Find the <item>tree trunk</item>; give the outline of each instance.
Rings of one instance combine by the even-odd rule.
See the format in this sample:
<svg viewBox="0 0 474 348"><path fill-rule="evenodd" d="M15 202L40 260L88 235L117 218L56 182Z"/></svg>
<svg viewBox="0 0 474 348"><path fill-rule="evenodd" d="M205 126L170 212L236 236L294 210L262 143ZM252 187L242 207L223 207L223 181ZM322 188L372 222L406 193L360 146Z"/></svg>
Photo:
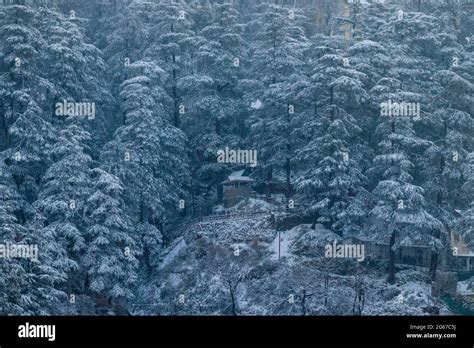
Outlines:
<svg viewBox="0 0 474 348"><path fill-rule="evenodd" d="M291 197L292 193L291 180L291 165L290 156L291 152L290 135L290 122L291 124L290 116L290 112L289 110L290 106L288 103L287 108L287 129L286 133L287 141L287 151L285 164L286 178L286 196L287 200Z"/></svg>
<svg viewBox="0 0 474 348"><path fill-rule="evenodd" d="M290 159L288 158L286 158L285 168L286 174L286 195L288 200L291 197L292 193L291 178L290 180L291 174L291 170Z"/></svg>
<svg viewBox="0 0 474 348"><path fill-rule="evenodd" d="M220 203L223 201L223 189L222 185L218 183L217 186L217 202Z"/></svg>
<svg viewBox="0 0 474 348"><path fill-rule="evenodd" d="M175 54L172 54L172 62L173 66L172 71L173 85L172 90L174 105L173 121L173 125L178 128L180 127L179 109L177 92L176 85L177 74L175 65L176 63L176 58ZM171 24L171 32L174 33L174 26L175 25Z"/></svg>
<svg viewBox="0 0 474 348"><path fill-rule="evenodd" d="M272 167L269 167L267 174L267 185L266 190L267 188L267 194L266 194L268 198L270 198L272 193L272 181L273 171Z"/></svg>
<svg viewBox="0 0 474 348"><path fill-rule="evenodd" d="M302 315L305 316L306 316L306 302L305 304L306 298L306 291L307 290L303 289L302 302L301 300L302 311Z"/></svg>
<svg viewBox="0 0 474 348"><path fill-rule="evenodd" d="M436 280L436 276L438 265L439 258L439 254L438 250L433 250L431 253L430 267L429 272L429 281L432 282ZM434 237L438 239L440 238L441 231L440 230L436 230L434 234Z"/></svg>
<svg viewBox="0 0 474 348"><path fill-rule="evenodd" d="M331 121L334 121L334 108L332 107L334 99L334 89L333 85L330 89L330 99L331 109L330 113L331 117Z"/></svg>
<svg viewBox="0 0 474 348"><path fill-rule="evenodd" d="M2 114L0 120L0 128L2 132L2 141L0 144L1 145L0 150L4 150L8 148L10 144L9 143L9 134L8 127L6 119L5 114ZM3 140L4 138L4 142Z"/></svg>
<svg viewBox="0 0 474 348"><path fill-rule="evenodd" d="M326 274L324 276L324 306L327 306L328 300L328 296L329 280L329 276L330 275Z"/></svg>
<svg viewBox="0 0 474 348"><path fill-rule="evenodd" d="M191 193L191 217L195 217L196 205L195 190L194 186L194 182L193 178L195 174L195 172L192 172L191 175L190 183L191 189L190 187Z"/></svg>
<svg viewBox="0 0 474 348"><path fill-rule="evenodd" d="M395 252L393 249L393 247L395 243L395 235L396 235L395 231L393 231L390 238L389 249L389 268L388 272L389 272L387 281L390 285L395 283Z"/></svg>
<svg viewBox="0 0 474 348"><path fill-rule="evenodd" d="M216 117L215 126L215 130L217 135L220 136L221 134L221 123L218 117Z"/></svg>
<svg viewBox="0 0 474 348"><path fill-rule="evenodd" d="M228 283L230 295L231 296L232 310L232 314L235 316L237 316L236 302L235 299L234 288L232 286L230 280Z"/></svg>
<svg viewBox="0 0 474 348"><path fill-rule="evenodd" d="M150 262L150 252L148 248L146 246L144 249L143 255L145 266L146 266L147 274L148 278L150 276L152 272L152 268Z"/></svg>
<svg viewBox="0 0 474 348"><path fill-rule="evenodd" d="M437 252L433 251L432 251L431 255L431 259L429 272L429 276L428 280L431 282L433 282L436 280L436 276L438 263L439 256Z"/></svg>
<svg viewBox="0 0 474 348"><path fill-rule="evenodd" d="M174 84L172 89L174 104L173 123L174 126L178 128L180 127L179 108L177 95L176 84L175 80L176 74L175 69L173 69L173 76ZM173 54L173 61L175 59Z"/></svg>

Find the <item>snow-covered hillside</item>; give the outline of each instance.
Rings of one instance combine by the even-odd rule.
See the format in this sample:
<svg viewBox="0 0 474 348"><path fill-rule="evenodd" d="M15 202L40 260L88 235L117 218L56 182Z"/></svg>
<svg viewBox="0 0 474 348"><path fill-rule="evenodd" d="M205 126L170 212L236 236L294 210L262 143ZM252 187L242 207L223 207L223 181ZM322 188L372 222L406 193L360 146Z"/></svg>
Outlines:
<svg viewBox="0 0 474 348"><path fill-rule="evenodd" d="M314 230L309 225L303 224L286 231L276 231L265 216L239 221L200 222L187 229L185 240L181 237L175 240L168 249L164 250L160 269L154 275L151 282L141 287L139 299L153 303L144 310L140 305L134 308L136 314L182 314L198 312L204 314L266 315L274 314L293 315L353 315L359 313L355 308L360 308L360 314L367 315L429 315L431 308L435 307L443 314L451 314L438 299L431 296L431 286L425 282L427 275L408 266L398 272L398 280L394 285L387 284L383 263L359 263L354 260L327 259L321 251L326 244L341 240L337 235L318 224ZM363 304L354 301L357 292L363 289Z"/></svg>
<svg viewBox="0 0 474 348"><path fill-rule="evenodd" d="M307 315L422 314L440 307L423 284L438 284L440 270L452 272L450 289L456 275L469 276L474 270L474 1L464 0L369 0L359 1L337 0L1 0L0 5L0 315L135 314L296 314ZM323 252L328 242L369 239L382 258L324 257ZM401 260L427 269L408 271L397 263Z"/></svg>

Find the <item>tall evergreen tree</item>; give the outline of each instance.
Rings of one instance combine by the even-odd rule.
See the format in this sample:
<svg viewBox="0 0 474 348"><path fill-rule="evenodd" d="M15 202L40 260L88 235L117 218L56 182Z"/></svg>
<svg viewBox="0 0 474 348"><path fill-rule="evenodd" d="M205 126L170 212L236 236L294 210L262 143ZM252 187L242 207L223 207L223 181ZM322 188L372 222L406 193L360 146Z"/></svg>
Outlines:
<svg viewBox="0 0 474 348"><path fill-rule="evenodd" d="M254 111L248 121L250 125L250 141L257 149L260 161L258 168L270 191L272 183L274 170L282 171L285 177L287 197L292 194L291 174L292 170L291 162L295 149L295 139L292 134L297 118L293 115L301 110L295 102L294 95L291 91L291 86L304 77L304 70L305 52L309 45L301 23L305 19L301 11L265 4L258 7L254 19L248 23L248 30L254 35L249 49L252 63L252 76L261 83L258 89L248 96L247 105L253 106Z"/></svg>
<svg viewBox="0 0 474 348"><path fill-rule="evenodd" d="M80 271L82 270L80 262L81 256L86 250L86 246L83 231L85 224L83 219L86 202L91 193L91 184L90 171L93 164L89 151L90 135L82 129L77 120L71 117L69 126L61 131L59 140L52 148L52 164L46 172L42 180L42 188L35 206L42 219L41 233L51 236L59 246L57 252L59 257L54 261L60 271L68 275L68 284L66 290L71 294L81 293L84 285L84 276Z"/></svg>
<svg viewBox="0 0 474 348"><path fill-rule="evenodd" d="M171 125L164 104L171 102L164 89L159 87L166 77L166 73L154 63L140 61L132 64L131 69L135 70L136 77L132 77L121 84L121 105L126 120L125 124L117 129L113 139L104 149L102 156L107 165L108 171L120 178L124 185L124 199L133 217L132 223L138 224L137 242L141 247L147 267L150 271L153 262L149 260L156 255L156 249L159 245L165 221L172 218L179 209L179 200L187 200L186 186L189 182L188 156L185 150L186 138L183 132Z"/></svg>
<svg viewBox="0 0 474 348"><path fill-rule="evenodd" d="M87 272L86 281L88 289L97 295L106 297L110 303L117 303L133 297L132 289L136 280L136 271L137 261L133 254L137 249L131 233L132 227L127 215L124 211L124 203L122 197L123 189L118 178L98 168L93 170L92 178L95 182L92 195L87 199L84 214L87 223L87 227L84 234L85 241L87 248L81 260L82 265Z"/></svg>

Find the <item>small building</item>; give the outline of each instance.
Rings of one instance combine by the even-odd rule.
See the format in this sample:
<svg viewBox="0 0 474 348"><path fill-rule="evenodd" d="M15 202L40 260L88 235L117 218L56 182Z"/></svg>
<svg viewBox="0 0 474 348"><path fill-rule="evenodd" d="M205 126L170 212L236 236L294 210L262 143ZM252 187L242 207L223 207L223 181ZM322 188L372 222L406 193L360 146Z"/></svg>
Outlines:
<svg viewBox="0 0 474 348"><path fill-rule="evenodd" d="M395 251L395 262L398 263L422 267L430 267L432 254L430 248L424 245L400 245ZM390 252L389 243L385 242L380 242L350 235L345 237L343 240L343 244L363 244L365 255L376 259L385 260L389 260L390 256ZM442 256L437 260L439 265L444 266L444 258Z"/></svg>
<svg viewBox="0 0 474 348"><path fill-rule="evenodd" d="M451 230L449 233L452 252L453 257L456 259L455 266L456 264L456 271L461 272L469 272L474 271L474 250L471 249L464 240L463 236Z"/></svg>
<svg viewBox="0 0 474 348"><path fill-rule="evenodd" d="M226 180L221 183L223 190L223 203L226 208L233 206L242 200L250 196L251 193L253 192L252 187L254 180L246 174L246 170L242 170L231 173Z"/></svg>
<svg viewBox="0 0 474 348"><path fill-rule="evenodd" d="M438 265L440 268L460 273L465 273L474 272L474 252L464 241L462 236L453 231L449 231L450 242L451 250L447 249L445 253L440 254L438 260ZM414 245L399 245L395 252L395 260L397 263L406 264L423 267L430 267L432 254L431 250L427 245L419 244ZM389 250L389 244L386 242L380 242L351 235L348 235L343 240L345 244L363 244L366 256L370 256L377 259L388 260L390 255Z"/></svg>

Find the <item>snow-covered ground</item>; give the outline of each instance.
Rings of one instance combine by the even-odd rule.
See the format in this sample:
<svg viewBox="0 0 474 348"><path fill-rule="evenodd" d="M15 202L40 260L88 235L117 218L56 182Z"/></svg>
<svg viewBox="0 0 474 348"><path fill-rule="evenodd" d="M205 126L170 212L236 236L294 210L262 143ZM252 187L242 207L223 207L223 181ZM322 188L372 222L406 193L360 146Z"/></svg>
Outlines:
<svg viewBox="0 0 474 348"><path fill-rule="evenodd" d="M381 262L369 265L358 264L351 260L326 260L323 255L324 246L340 240L339 236L319 224L313 230L309 224L302 224L285 231L276 232L268 217L264 215L239 220L231 219L197 223L190 227L185 237L176 239L162 254L160 274L154 291L161 296L182 292L194 298L196 309L201 313L228 313L228 296L230 289L235 292L240 314L291 314L300 315L300 306L287 307L275 306L271 303L284 302L289 293L297 292L304 288L317 295L308 300L308 312L317 315L353 315L353 303L357 281L363 285L365 301L362 315L429 315L432 308L438 308L441 315L451 314L438 299L431 296L430 286L426 281L426 273L407 266L397 272L397 282L392 285L386 283L386 265ZM272 204L256 199L250 199L226 211L252 211L272 208ZM324 282L326 276L328 280L327 286ZM237 276L241 271L243 278Z"/></svg>
<svg viewBox="0 0 474 348"><path fill-rule="evenodd" d="M457 292L460 294L467 295L474 295L474 277L471 277L471 278L464 281L462 281L458 282L457 288Z"/></svg>
<svg viewBox="0 0 474 348"><path fill-rule="evenodd" d="M275 238L271 244L269 245L269 249L272 254L271 259L276 260L282 258L291 256L290 251L290 246L293 242L295 238L299 235L298 231L292 228L292 230L280 232L277 232ZM280 238L280 243L279 241Z"/></svg>
<svg viewBox="0 0 474 348"><path fill-rule="evenodd" d="M275 205L268 202L264 200L249 197L249 198L243 200L232 207L224 208L223 204L220 204L213 208L213 213L223 213L221 212L229 213L233 213L246 212L250 213L254 212L267 211L269 212L274 210L277 208Z"/></svg>
<svg viewBox="0 0 474 348"><path fill-rule="evenodd" d="M186 244L185 240L181 237L177 239L168 247L168 248L164 250L162 254L164 255L161 260L160 264L159 269L161 269L165 267L171 263L186 246Z"/></svg>
<svg viewBox="0 0 474 348"><path fill-rule="evenodd" d="M321 224L317 224L313 230L310 224L301 224L287 231L276 232L276 235L269 247L269 249L272 254L272 259L274 260L278 259L278 254L281 258L285 257L290 258L296 254L303 253L307 250L317 251L316 250L324 247L325 245L333 243L334 240L340 240L339 236L324 228ZM278 240L280 237L280 244Z"/></svg>

